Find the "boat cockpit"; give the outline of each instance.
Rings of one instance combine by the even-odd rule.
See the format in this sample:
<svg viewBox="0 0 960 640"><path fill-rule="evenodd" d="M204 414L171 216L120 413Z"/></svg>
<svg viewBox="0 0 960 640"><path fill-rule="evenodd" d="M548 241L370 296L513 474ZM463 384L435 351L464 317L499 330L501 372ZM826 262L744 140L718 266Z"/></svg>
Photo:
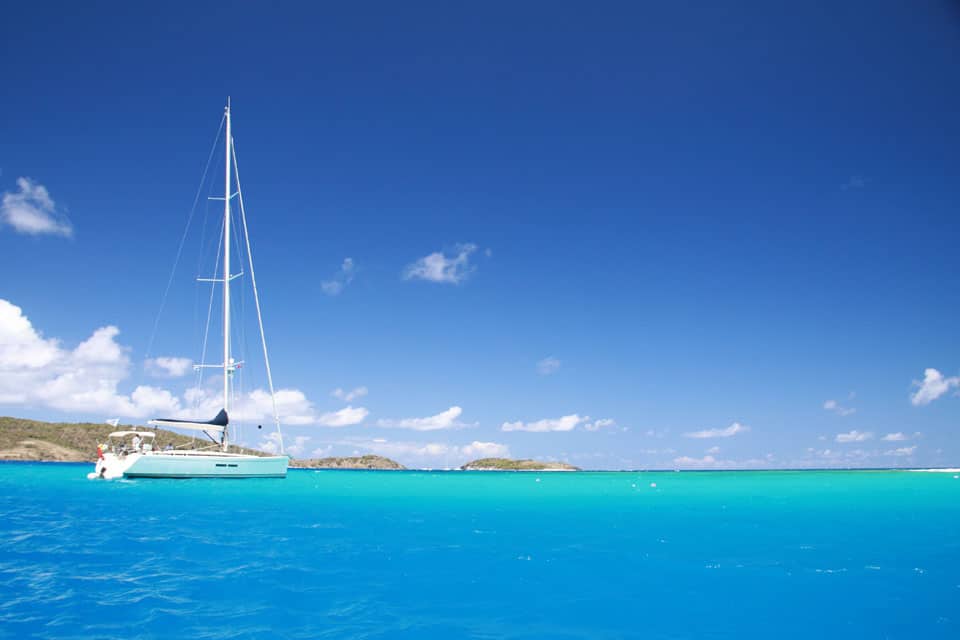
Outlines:
<svg viewBox="0 0 960 640"><path fill-rule="evenodd" d="M101 446L100 454L107 453L113 453L119 456L123 456L133 453L148 453L152 451L154 447L154 441L156 434L152 432L142 431L117 431L109 434L107 443Z"/></svg>

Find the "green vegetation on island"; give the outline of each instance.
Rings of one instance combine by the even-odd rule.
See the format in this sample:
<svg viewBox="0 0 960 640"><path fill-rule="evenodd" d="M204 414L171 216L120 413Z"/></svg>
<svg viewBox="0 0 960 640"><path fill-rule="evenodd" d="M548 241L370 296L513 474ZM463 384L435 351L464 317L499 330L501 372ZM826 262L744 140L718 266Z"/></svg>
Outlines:
<svg viewBox="0 0 960 640"><path fill-rule="evenodd" d="M542 462L529 459L516 460L505 458L483 458L467 463L460 468L467 471L476 470L522 471L579 471L579 468L564 462Z"/></svg>
<svg viewBox="0 0 960 640"><path fill-rule="evenodd" d="M110 432L128 430L151 431L157 434L154 445L158 450L169 444L176 448L197 448L215 445L200 433L195 437L143 426L119 425L115 427L107 424L85 423L53 423L9 417L0 417L0 460L80 462L92 462L96 460L97 445L105 442ZM230 446L230 452L258 455L267 455L262 452L242 447Z"/></svg>
<svg viewBox="0 0 960 640"><path fill-rule="evenodd" d="M290 467L320 469L356 469L379 470L405 470L404 466L388 458L376 455L366 455L355 457L329 457L317 459L291 459Z"/></svg>

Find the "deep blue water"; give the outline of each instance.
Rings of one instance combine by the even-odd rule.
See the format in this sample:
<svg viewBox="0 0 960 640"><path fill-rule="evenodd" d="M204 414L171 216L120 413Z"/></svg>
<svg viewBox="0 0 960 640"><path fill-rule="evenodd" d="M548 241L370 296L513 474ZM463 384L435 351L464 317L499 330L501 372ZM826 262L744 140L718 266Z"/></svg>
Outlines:
<svg viewBox="0 0 960 640"><path fill-rule="evenodd" d="M0 638L718 638L960 638L960 481L951 474L902 472L522 473L292 471L286 480L88 481L88 465L0 463Z"/></svg>

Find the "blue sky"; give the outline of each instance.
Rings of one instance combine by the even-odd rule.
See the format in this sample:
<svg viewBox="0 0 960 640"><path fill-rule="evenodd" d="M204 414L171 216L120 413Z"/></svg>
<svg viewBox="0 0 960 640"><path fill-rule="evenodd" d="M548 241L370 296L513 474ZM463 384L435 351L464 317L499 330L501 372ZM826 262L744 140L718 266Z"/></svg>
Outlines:
<svg viewBox="0 0 960 640"><path fill-rule="evenodd" d="M3 194L0 254L0 413L47 419L145 419L162 410L198 410L186 361L199 360L208 289L192 280L207 274L218 209L201 200L154 340L154 322L227 94L233 97L235 135L276 381L286 391L287 438L299 455L381 452L416 466L445 467L488 453L564 459L593 468L953 465L960 463L960 348L956 339L960 120L960 14L951 3L842 2L828 8L764 3L549 3L440 4L363 3L352 6L168 4L158 14L124 2L83 9L51 2L8 7L0 28L0 190ZM258 445L256 390L265 384L247 306L244 441Z"/></svg>

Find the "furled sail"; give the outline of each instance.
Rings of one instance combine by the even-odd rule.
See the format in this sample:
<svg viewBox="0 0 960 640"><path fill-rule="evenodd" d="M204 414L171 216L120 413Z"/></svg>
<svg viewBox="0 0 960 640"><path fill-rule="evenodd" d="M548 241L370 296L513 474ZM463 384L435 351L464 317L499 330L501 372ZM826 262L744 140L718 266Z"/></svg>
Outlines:
<svg viewBox="0 0 960 640"><path fill-rule="evenodd" d="M152 426L163 427L170 427L212 432L223 432L226 428L229 422L227 411L222 408L218 415L209 421L196 421L158 418L149 421L148 424Z"/></svg>

